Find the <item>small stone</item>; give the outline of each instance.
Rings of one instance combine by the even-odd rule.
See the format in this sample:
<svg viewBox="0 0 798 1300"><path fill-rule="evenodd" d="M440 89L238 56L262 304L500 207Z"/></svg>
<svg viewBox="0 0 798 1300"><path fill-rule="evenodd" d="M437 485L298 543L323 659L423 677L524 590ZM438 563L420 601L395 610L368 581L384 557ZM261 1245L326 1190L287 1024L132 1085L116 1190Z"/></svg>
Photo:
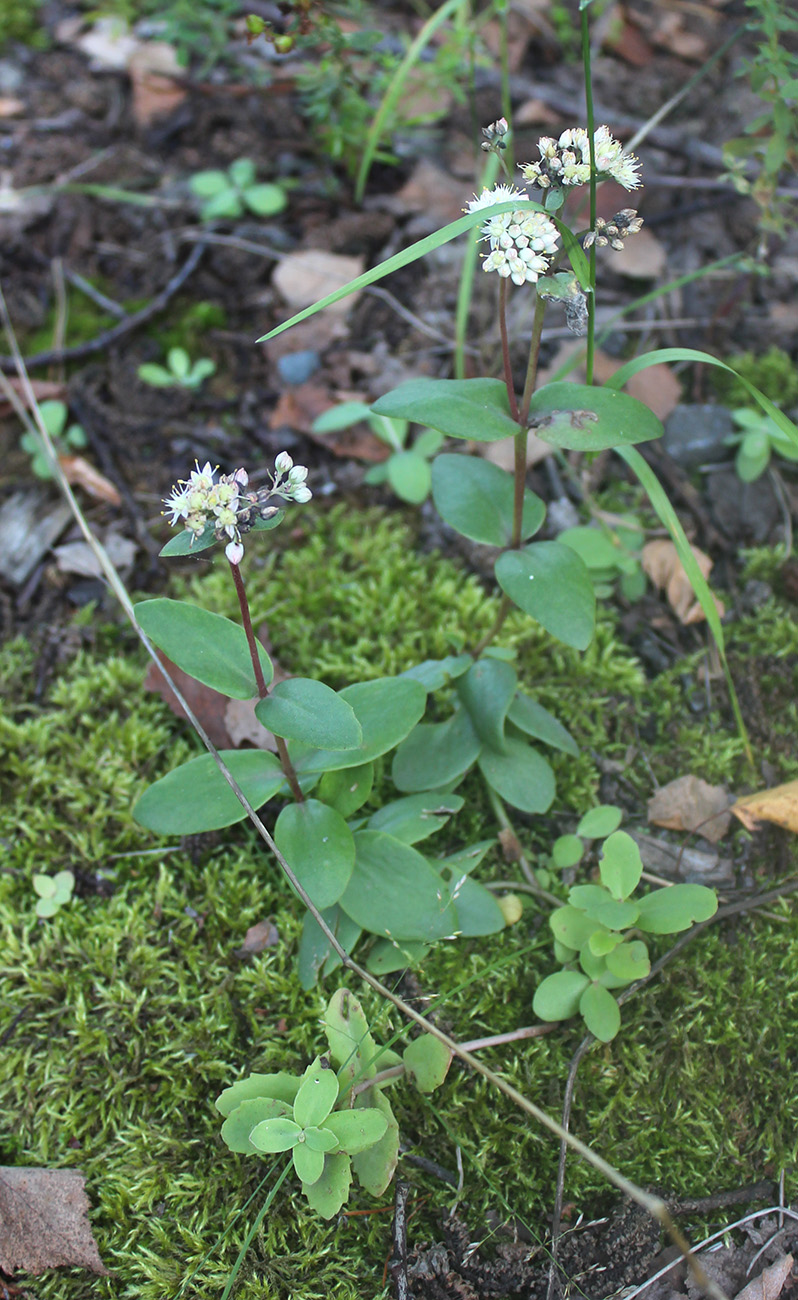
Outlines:
<svg viewBox="0 0 798 1300"><path fill-rule="evenodd" d="M717 463L730 459L731 451L725 441L734 430L731 414L725 407L715 404L683 404L675 407L665 424L665 431L662 447L679 465L688 470L697 468L706 463Z"/></svg>
<svg viewBox="0 0 798 1300"><path fill-rule="evenodd" d="M277 370L282 380L286 383L292 385L300 385L308 381L318 370L321 364L319 354L315 351L310 349L284 354L277 362Z"/></svg>

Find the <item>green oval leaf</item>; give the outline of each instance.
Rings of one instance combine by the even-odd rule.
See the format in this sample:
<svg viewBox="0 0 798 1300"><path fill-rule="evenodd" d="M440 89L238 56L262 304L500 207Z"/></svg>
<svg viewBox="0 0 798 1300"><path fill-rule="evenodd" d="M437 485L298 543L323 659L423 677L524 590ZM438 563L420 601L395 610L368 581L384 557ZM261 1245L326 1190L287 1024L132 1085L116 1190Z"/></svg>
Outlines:
<svg viewBox="0 0 798 1300"><path fill-rule="evenodd" d="M643 978L650 973L650 961L647 948L644 942L636 940L620 944L607 954L606 960L608 970L621 979L630 982Z"/></svg>
<svg viewBox="0 0 798 1300"><path fill-rule="evenodd" d="M309 1148L325 1153L335 1150L338 1145L336 1137L330 1132L320 1128L310 1127L305 1129L305 1143Z"/></svg>
<svg viewBox="0 0 798 1300"><path fill-rule="evenodd" d="M570 905L565 905L554 910L549 917L549 924L556 940L567 947L577 951L582 949L596 929L603 928L600 924L587 917L584 912Z"/></svg>
<svg viewBox="0 0 798 1300"><path fill-rule="evenodd" d="M339 1086L336 1072L328 1065L323 1065L319 1056L305 1069L294 1103L293 1114L295 1122L302 1128L320 1125L330 1113L338 1097Z"/></svg>
<svg viewBox="0 0 798 1300"><path fill-rule="evenodd" d="M163 557L186 556L195 555L208 548L216 542L215 529L211 526L207 526L203 532L198 535L187 529L171 538L160 550L159 556Z"/></svg>
<svg viewBox="0 0 798 1300"><path fill-rule="evenodd" d="M435 692L468 670L473 661L471 655L465 653L458 655L453 655L437 660L427 660L404 671L400 676L409 678L420 682L428 692Z"/></svg>
<svg viewBox="0 0 798 1300"><path fill-rule="evenodd" d="M181 669L195 679L232 698L248 700L257 695L258 689L246 636L242 627L224 617L182 601L159 598L137 603L134 607L138 624L150 639ZM267 684L272 681L273 671L271 661L263 648L258 646L259 661Z"/></svg>
<svg viewBox="0 0 798 1300"><path fill-rule="evenodd" d="M394 453L387 462L387 479L394 492L403 500L411 504L421 504L429 494L431 486L431 471L429 463L423 456L412 450Z"/></svg>
<svg viewBox="0 0 798 1300"><path fill-rule="evenodd" d="M342 1150L349 1156L365 1150L379 1141L385 1133L388 1127L386 1117L375 1107L334 1112L326 1119L322 1127L332 1133L336 1138Z"/></svg>
<svg viewBox="0 0 798 1300"><path fill-rule="evenodd" d="M248 187L242 196L246 207L259 216L267 216L276 214L284 210L287 204L287 196L280 186L269 183L263 183Z"/></svg>
<svg viewBox="0 0 798 1300"><path fill-rule="evenodd" d="M580 650L586 649L593 637L596 598L589 572L580 558L568 547L556 542L537 542L518 550L507 551L497 559L495 569L496 577L502 589L519 608L536 619L546 630L566 644Z"/></svg>
<svg viewBox="0 0 798 1300"><path fill-rule="evenodd" d="M612 805L600 805L586 812L578 823L576 833L581 836L589 839L604 838L609 835L620 826L623 816L622 809Z"/></svg>
<svg viewBox="0 0 798 1300"><path fill-rule="evenodd" d="M600 984L591 983L582 996L579 1003L579 1010L589 1031L602 1042L609 1042L615 1037L620 1027L621 1019L618 1004L610 992Z"/></svg>
<svg viewBox="0 0 798 1300"><path fill-rule="evenodd" d="M220 772L212 755L204 754L175 769L148 788L133 808L133 816L142 825L162 835L178 835L195 834L232 825L246 818L246 812ZM253 750L226 750L218 753L251 805L256 809L276 794L286 783L278 758L269 752Z"/></svg>
<svg viewBox="0 0 798 1300"><path fill-rule="evenodd" d="M437 724L418 724L400 744L393 759L392 778L397 788L404 792L422 791L447 785L463 776L477 759L482 747L466 709L458 709L448 720Z"/></svg>
<svg viewBox="0 0 798 1300"><path fill-rule="evenodd" d="M552 847L552 858L554 866L559 869L564 869L576 865L581 859L584 853L584 845L581 839L575 835L567 834L557 838Z"/></svg>
<svg viewBox="0 0 798 1300"><path fill-rule="evenodd" d="M390 1184L398 1161L399 1147L399 1128L388 1100L380 1089L370 1089L358 1095L355 1101L355 1109L377 1108L386 1120L386 1130L382 1138L376 1143L353 1156L352 1167L362 1187L374 1197L381 1196Z"/></svg>
<svg viewBox="0 0 798 1300"><path fill-rule="evenodd" d="M354 871L340 905L363 929L391 938L426 941L454 934L457 928L456 910L442 898L442 883L437 873L420 853L383 832L362 831L355 834L356 858Z"/></svg>
<svg viewBox="0 0 798 1300"><path fill-rule="evenodd" d="M377 1048L369 1029L368 1021L357 998L348 990L339 988L331 997L324 1014L324 1028L333 1062L339 1067L340 1093L343 1098L357 1076L365 1078L373 1076L376 1068L374 1061L377 1057Z"/></svg>
<svg viewBox="0 0 798 1300"><path fill-rule="evenodd" d="M568 1019L577 1014L581 997L589 984L588 977L579 971L560 971L544 979L536 991L533 1001L533 1013L543 1021L556 1021Z"/></svg>
<svg viewBox="0 0 798 1300"><path fill-rule="evenodd" d="M548 421L540 424L536 420L531 423L535 434L543 440L564 449L590 451L631 445L661 437L664 431L661 422L643 402L614 389L564 382L555 382L543 386L533 394L530 405L530 416L549 416Z"/></svg>
<svg viewBox="0 0 798 1300"><path fill-rule="evenodd" d="M215 1101L216 1109L224 1116L228 1116L244 1102L259 1098L267 1098L288 1103L291 1108L300 1084L298 1078L281 1071L273 1074L254 1073L224 1090Z"/></svg>
<svg viewBox="0 0 798 1300"><path fill-rule="evenodd" d="M472 440L488 442L519 434L520 430L510 413L506 387L503 381L491 377L465 380L447 380L417 379L406 382L377 400L370 408L374 413L428 425L447 435Z"/></svg>
<svg viewBox="0 0 798 1300"><path fill-rule="evenodd" d="M447 1046L428 1033L423 1033L409 1044L402 1054L405 1067L409 1080L421 1093L429 1093L441 1086L445 1079L452 1059L452 1053Z"/></svg>
<svg viewBox="0 0 798 1300"><path fill-rule="evenodd" d="M451 794L444 795L416 794L388 803L371 816L367 824L367 829L384 831L407 844L415 844L442 829L451 814L460 811L464 802L462 796Z"/></svg>
<svg viewBox="0 0 798 1300"><path fill-rule="evenodd" d="M506 750L504 734L505 719L517 687L517 674L511 664L494 658L487 657L474 663L467 673L456 681L456 691L471 720L475 731L483 744L500 753Z"/></svg>
<svg viewBox="0 0 798 1300"><path fill-rule="evenodd" d="M457 916L457 935L464 937L477 937L497 933L504 929L506 924L504 915L495 897L478 882L460 872L448 873L445 878Z"/></svg>
<svg viewBox="0 0 798 1300"><path fill-rule="evenodd" d="M481 458L463 455L441 454L435 460L432 467L432 489L435 506L442 518L462 535L479 543L504 547L510 545L512 538L514 506L514 483L512 475ZM526 540L536 533L544 521L546 509L542 500L533 493L525 490L521 539Z"/></svg>
<svg viewBox="0 0 798 1300"><path fill-rule="evenodd" d="M361 727L350 704L328 686L316 680L294 677L277 683L267 697L258 702L254 711L260 722L275 735L309 744L315 747L349 751L360 746L363 739Z"/></svg>
<svg viewBox="0 0 798 1300"><path fill-rule="evenodd" d="M277 1153L292 1149L301 1136L302 1130L292 1119L281 1117L264 1120L256 1125L250 1133L250 1141L256 1149L269 1153Z"/></svg>
<svg viewBox="0 0 798 1300"><path fill-rule="evenodd" d="M617 900L625 900L633 893L641 878L643 867L640 851L635 841L625 831L616 831L604 841L599 867L602 883Z"/></svg>
<svg viewBox="0 0 798 1300"><path fill-rule="evenodd" d="M324 1168L325 1156L324 1152L307 1144L304 1132L301 1139L293 1148L292 1157L295 1170L303 1186L312 1186L321 1176Z"/></svg>
<svg viewBox="0 0 798 1300"><path fill-rule="evenodd" d="M292 1108L286 1102L267 1097L256 1097L241 1103L229 1114L221 1128L221 1137L230 1150L242 1154L252 1154L257 1148L250 1142L250 1135L254 1127L265 1120L279 1118L291 1118Z"/></svg>
<svg viewBox="0 0 798 1300"><path fill-rule="evenodd" d="M341 959L311 913L306 912L304 919L297 960L297 971L301 986L306 991L313 988L319 976L326 977L341 964ZM362 933L361 928L336 905L321 912L323 918L345 951L350 955Z"/></svg>
<svg viewBox="0 0 798 1300"><path fill-rule="evenodd" d="M508 738L505 742L505 753L500 753L484 747L479 759L479 767L488 784L508 803L524 812L537 813L547 812L555 796L555 781L553 772L547 761L523 741Z"/></svg>
<svg viewBox="0 0 798 1300"><path fill-rule="evenodd" d="M518 692L511 704L507 716L508 720L521 731L551 747L576 757L579 753L579 748L566 728L550 713L537 702L523 692Z"/></svg>
<svg viewBox="0 0 798 1300"><path fill-rule="evenodd" d="M315 799L308 799L301 803L288 804L279 814L274 831L275 843L315 905L320 909L328 907L337 902L346 888L354 868L355 848L352 833L340 814L328 805Z"/></svg>
<svg viewBox="0 0 798 1300"><path fill-rule="evenodd" d="M370 762L355 768L343 769L325 773L319 784L317 792L319 799L331 806L345 818L351 817L366 801L371 793L374 777L374 763Z"/></svg>
<svg viewBox="0 0 798 1300"><path fill-rule="evenodd" d="M707 920L715 914L718 905L715 890L696 884L684 883L657 890L639 900L638 927L647 932L657 934L668 934L688 929L694 923Z"/></svg>
<svg viewBox="0 0 798 1300"><path fill-rule="evenodd" d="M396 746L411 731L422 715L426 706L426 692L421 683L402 677L389 677L352 685L339 692L339 697L351 706L362 729L362 740L360 746L343 752L329 749L307 749L296 743L290 749L298 772L321 772L357 767L380 756Z"/></svg>
<svg viewBox="0 0 798 1300"><path fill-rule="evenodd" d="M351 1184L351 1160L344 1152L325 1155L322 1176L312 1184L303 1184L303 1191L311 1207L326 1220L332 1219L347 1201Z"/></svg>

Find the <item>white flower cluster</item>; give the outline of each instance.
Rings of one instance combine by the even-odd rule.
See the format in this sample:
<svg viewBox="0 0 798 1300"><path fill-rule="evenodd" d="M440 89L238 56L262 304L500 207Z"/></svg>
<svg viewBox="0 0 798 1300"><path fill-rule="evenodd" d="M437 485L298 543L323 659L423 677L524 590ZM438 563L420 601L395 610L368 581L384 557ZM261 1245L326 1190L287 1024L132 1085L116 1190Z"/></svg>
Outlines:
<svg viewBox="0 0 798 1300"><path fill-rule="evenodd" d="M543 136L539 141L540 161L523 165L521 170L526 180L543 188L571 186L586 184L590 179L590 145L588 132L581 127L564 131L557 140ZM599 126L594 134L594 139L597 179L613 179L629 191L640 186L640 164L635 155L624 152L621 144L615 140L606 126Z"/></svg>
<svg viewBox="0 0 798 1300"><path fill-rule="evenodd" d="M305 467L295 466L287 452L281 452L276 459L271 488L253 493L245 492L250 478L242 467L231 474L217 476L218 471L208 461L201 469L198 462L187 480L180 480L164 503L169 522L173 527L181 525L197 538L210 527L219 541L228 541L224 552L230 562L237 565L243 556L242 533L250 530L256 517L266 518L276 513L276 508L267 504L272 494L300 503L308 502L313 495L305 482L308 472Z"/></svg>
<svg viewBox="0 0 798 1300"><path fill-rule="evenodd" d="M469 203L467 211L472 212L493 207L498 204L518 200L520 206L513 211L501 213L488 218L481 228L482 238L489 241L491 251L484 259L482 265L485 272L495 271L503 278L509 277L515 285L533 283L547 271L551 257L557 250L558 231L553 222L541 212L530 209L526 196L512 186L498 185L491 190L486 189Z"/></svg>

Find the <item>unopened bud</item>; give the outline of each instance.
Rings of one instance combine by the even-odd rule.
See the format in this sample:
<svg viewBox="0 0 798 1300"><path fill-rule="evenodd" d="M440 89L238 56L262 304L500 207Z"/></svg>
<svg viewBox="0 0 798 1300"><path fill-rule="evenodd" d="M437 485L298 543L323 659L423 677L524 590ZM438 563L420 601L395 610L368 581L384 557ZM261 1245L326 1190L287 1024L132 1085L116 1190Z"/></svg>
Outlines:
<svg viewBox="0 0 798 1300"><path fill-rule="evenodd" d="M504 918L505 924L509 926L516 924L521 918L523 911L523 906L520 898L515 894L510 893L498 898L497 902Z"/></svg>
<svg viewBox="0 0 798 1300"><path fill-rule="evenodd" d="M225 548L225 554L228 560L232 565L236 566L240 565L244 552L244 546L239 542L232 541Z"/></svg>
<svg viewBox="0 0 798 1300"><path fill-rule="evenodd" d="M286 473L292 469L293 465L293 461L288 452L284 451L278 454L275 460L275 467L279 473Z"/></svg>
<svg viewBox="0 0 798 1300"><path fill-rule="evenodd" d="M308 487L303 484L299 484L294 489L292 495L295 502L299 504L303 504L311 500L312 496L312 492Z"/></svg>

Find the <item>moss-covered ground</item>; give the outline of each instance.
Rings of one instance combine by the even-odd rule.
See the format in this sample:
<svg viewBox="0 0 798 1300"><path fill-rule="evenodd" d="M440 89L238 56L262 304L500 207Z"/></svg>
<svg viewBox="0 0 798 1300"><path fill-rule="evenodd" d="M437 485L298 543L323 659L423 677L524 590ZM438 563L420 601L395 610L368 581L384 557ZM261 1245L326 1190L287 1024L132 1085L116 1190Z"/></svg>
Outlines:
<svg viewBox="0 0 798 1300"><path fill-rule="evenodd" d="M127 629L107 627L34 698L34 651L19 641L0 655L0 758L5 788L0 815L4 859L0 883L0 1116L0 1163L79 1168L86 1174L94 1229L110 1278L66 1270L36 1279L36 1300L219 1298L269 1184L268 1167L233 1156L222 1143L213 1098L250 1068L301 1068L324 1044L317 1022L329 989L303 994L293 974L299 915L265 850L247 828L235 827L195 861L176 845L161 842L131 821L130 806L145 786L196 748L193 739L159 699L142 691L144 660ZM798 1052L798 915L789 901L706 932L624 1010L622 1032L611 1045L594 1047L579 1071L572 1128L634 1180L696 1196L787 1170L788 1194L794 1195L798 1101L792 1079ZM334 686L393 672L449 650L449 637L464 629L471 640L491 624L496 606L477 581L437 557L417 555L407 530L395 517L337 509L266 560L248 560L256 624L267 620L276 657L292 672L315 672ZM520 827L532 853L598 798L597 758L622 761L638 823L653 771L661 782L689 770L739 789L749 778L719 683L707 713L690 713L685 682L702 657L649 684L605 617L591 650L581 656L557 646L520 617L506 624L504 642L517 648L526 683L575 731L583 755L559 760L556 815ZM517 1217L543 1236L556 1177L557 1145L483 1082L456 1068L432 1101L397 1092L396 1108L408 1147L453 1170L459 1145L464 1160L463 1215L480 1235L488 1207ZM367 1300L389 1294L382 1273L390 1249L391 1197L378 1204L355 1192L348 1215L329 1225L312 1218L301 1199L285 1191L267 1216L237 1277L234 1294L247 1300ZM535 983L553 968L546 928L532 907L517 926L492 939L443 945L424 965L421 984L454 1034L464 1040L529 1024ZM738 676L755 678L768 721L756 751L781 781L798 776L794 621L775 598L728 633ZM491 1050L485 1058L539 1104L558 1114L578 1027L572 1023L543 1039ZM79 871L80 894L51 921L36 922L31 874L67 868ZM426 1199L411 1226L412 1240L433 1237L454 1190L405 1165ZM232 615L235 598L220 566L197 562L186 584L193 598ZM473 781L443 849L492 832L478 783ZM608 1192L594 1172L571 1159L566 1192L579 1208L594 1209ZM275 922L279 942L252 959L234 955L248 926L267 916ZM763 885L773 878L772 838L755 839L747 866ZM400 1027L396 1017L367 992L361 998L380 1038ZM482 866L483 879L510 871L496 857Z"/></svg>

